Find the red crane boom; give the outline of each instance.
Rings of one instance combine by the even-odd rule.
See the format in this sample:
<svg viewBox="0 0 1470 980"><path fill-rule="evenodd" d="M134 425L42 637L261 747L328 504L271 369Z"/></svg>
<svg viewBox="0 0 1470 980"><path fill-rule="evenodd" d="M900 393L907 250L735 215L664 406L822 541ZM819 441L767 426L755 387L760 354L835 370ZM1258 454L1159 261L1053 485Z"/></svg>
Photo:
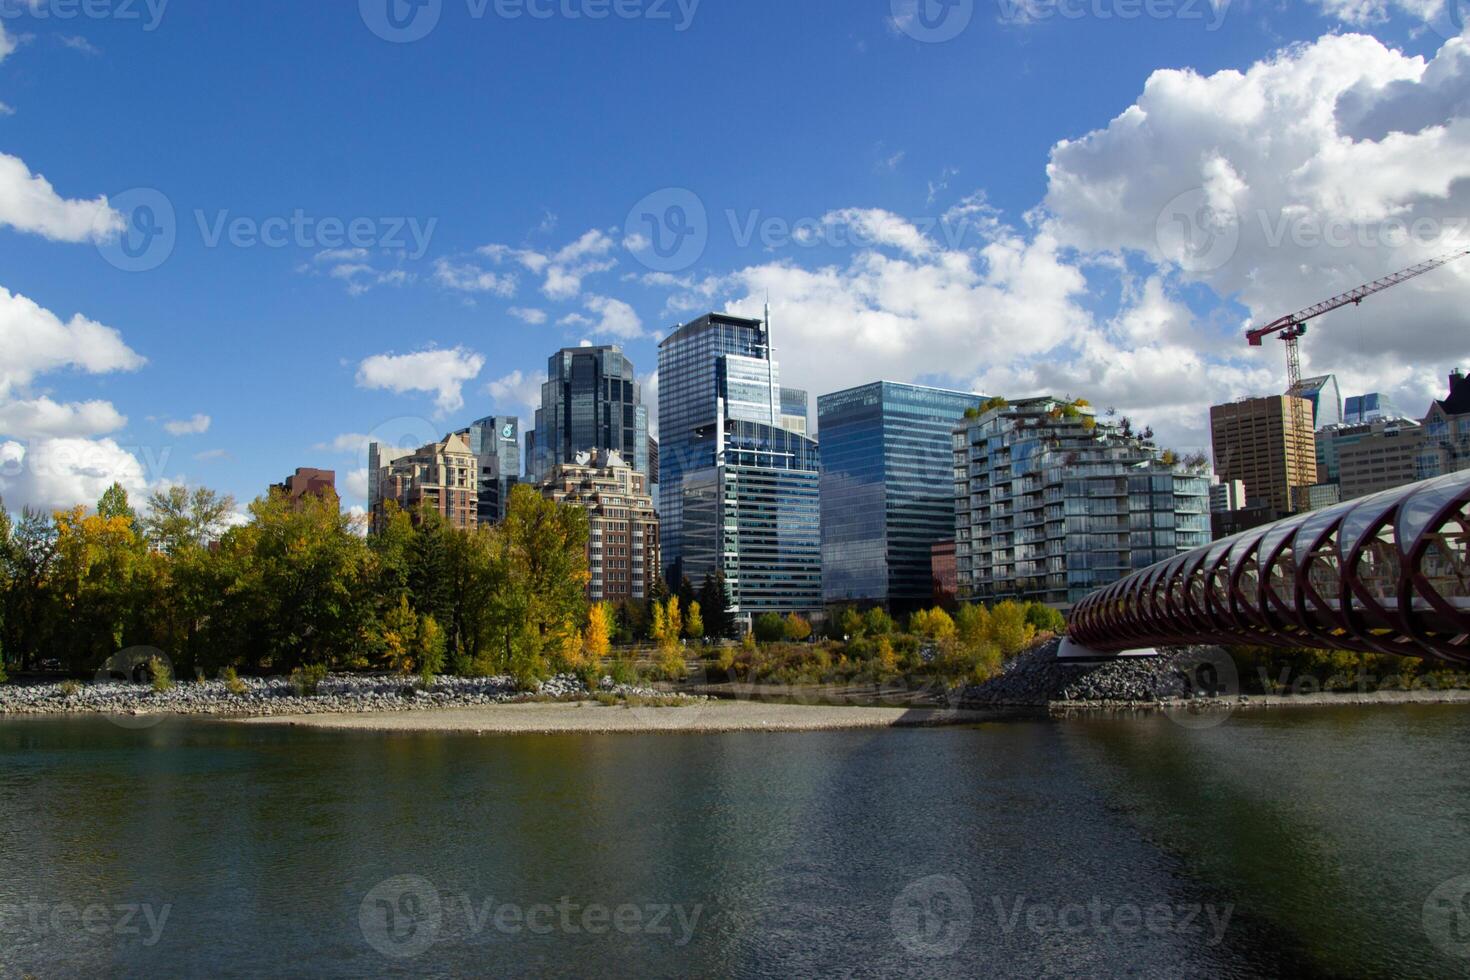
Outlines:
<svg viewBox="0 0 1470 980"><path fill-rule="evenodd" d="M1300 339L1306 332L1307 322L1335 310L1351 305L1360 305L1366 298L1437 269L1470 255L1470 249L1461 248L1373 281L1248 332L1247 338L1250 345L1260 347L1268 336L1277 335L1286 343L1288 374L1287 396L1297 394L1301 386ZM1291 398L1290 408L1293 436L1287 441L1299 472L1305 469L1299 436L1304 426L1300 399ZM1305 509L1304 504L1298 502L1297 509Z"/></svg>

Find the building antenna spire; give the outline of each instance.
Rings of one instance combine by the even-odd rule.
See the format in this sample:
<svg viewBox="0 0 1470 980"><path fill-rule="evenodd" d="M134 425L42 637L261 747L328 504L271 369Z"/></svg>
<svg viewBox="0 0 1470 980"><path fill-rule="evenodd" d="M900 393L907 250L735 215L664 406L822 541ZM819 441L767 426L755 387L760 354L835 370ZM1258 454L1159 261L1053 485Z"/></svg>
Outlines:
<svg viewBox="0 0 1470 980"><path fill-rule="evenodd" d="M771 403L771 425L778 428L781 424L780 403L780 395L776 386L774 370L774 349L771 333L769 291L767 288L765 297L764 320L766 351L768 367L768 391Z"/></svg>

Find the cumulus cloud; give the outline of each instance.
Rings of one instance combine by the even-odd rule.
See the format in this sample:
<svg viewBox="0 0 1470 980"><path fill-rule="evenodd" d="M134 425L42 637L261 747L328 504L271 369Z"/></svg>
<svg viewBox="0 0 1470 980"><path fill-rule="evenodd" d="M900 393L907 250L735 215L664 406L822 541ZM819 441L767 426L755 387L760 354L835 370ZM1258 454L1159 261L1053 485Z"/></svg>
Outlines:
<svg viewBox="0 0 1470 980"><path fill-rule="evenodd" d="M456 263L444 257L435 262L435 281L446 288L457 291L472 293L488 293L505 297L514 296L516 289L516 278L512 275L502 275L464 263Z"/></svg>
<svg viewBox="0 0 1470 980"><path fill-rule="evenodd" d="M208 432L212 423L211 417L203 414L197 414L186 420L172 420L164 423L164 428L167 433L174 436L200 435Z"/></svg>
<svg viewBox="0 0 1470 980"><path fill-rule="evenodd" d="M52 438L34 440L24 444L16 441L0 442L0 493L10 509L28 506L44 509L65 509L79 504L94 505L108 487L117 481L135 500L146 494L148 487L143 468L136 457L111 439Z"/></svg>
<svg viewBox="0 0 1470 980"><path fill-rule="evenodd" d="M1240 336L1247 323L1229 313L1231 301L1246 307L1250 322L1266 322L1452 248L1470 245L1465 217L1470 211L1470 120L1463 95L1470 84L1466 40L1451 39L1431 61L1405 55L1366 35L1333 35L1285 50L1246 69L1205 76L1189 71L1156 71L1138 100L1101 129L1053 148L1045 220L1060 242L1094 255L1142 259L1164 278L1136 296L1139 306L1114 327L1126 347L1110 360L1119 383L1138 376L1137 356L1155 353L1199 374L1200 398L1281 390L1285 382L1279 345L1250 352ZM1470 359L1464 296L1470 288L1470 267L1452 266L1316 322L1303 347L1306 374L1336 373L1346 393L1387 390L1415 414L1443 392L1447 368ZM1197 285L1207 286L1224 321L1206 316L1143 344L1134 332L1171 297ZM1203 427L1203 404L1190 413Z"/></svg>
<svg viewBox="0 0 1470 980"><path fill-rule="evenodd" d="M59 403L47 397L32 399L0 400L0 433L22 439L103 435L123 428L128 420L108 401L95 400L79 403Z"/></svg>
<svg viewBox="0 0 1470 980"><path fill-rule="evenodd" d="M631 339L643 336L643 325L641 319L630 305L620 300L598 295L589 295L585 302L586 308L599 316L599 320L593 321L583 318L582 325L591 325L593 332L600 335L607 335L624 339Z"/></svg>
<svg viewBox="0 0 1470 980"><path fill-rule="evenodd" d="M437 415L441 416L459 410L464 404L462 393L464 384L478 376L485 363L484 356L461 347L450 349L433 349L405 355L383 354L372 356L362 361L357 372L357 384L365 389L387 390L395 393L434 392Z"/></svg>
<svg viewBox="0 0 1470 980"><path fill-rule="evenodd" d="M532 325L541 325L547 322L548 316L545 311L533 308L511 307L506 311L512 316Z"/></svg>
<svg viewBox="0 0 1470 980"><path fill-rule="evenodd" d="M544 372L529 374L516 370L505 376L490 382L485 390L494 400L496 406L506 410L528 407L533 409L541 406L541 386L547 379Z"/></svg>
<svg viewBox="0 0 1470 980"><path fill-rule="evenodd" d="M521 249L501 244L486 245L477 250L477 254L497 265L516 264L542 279L542 293L550 299L560 301L575 299L581 292L584 280L589 276L614 269L618 261L610 255L618 244L608 233L593 228L557 251L548 253L530 249Z"/></svg>
<svg viewBox="0 0 1470 980"><path fill-rule="evenodd" d="M137 370L147 361L126 345L117 331L77 314L67 323L26 297L11 293L0 285L0 349L6 353L0 360L0 398L9 394L14 387L28 384L39 374L70 367L91 373Z"/></svg>
<svg viewBox="0 0 1470 980"><path fill-rule="evenodd" d="M123 215L111 208L105 196L89 200L72 200L61 197L42 175L32 173L26 163L17 157L0 152L0 225L8 225L20 231L37 234L54 241L69 242L100 242L115 236L124 228Z"/></svg>

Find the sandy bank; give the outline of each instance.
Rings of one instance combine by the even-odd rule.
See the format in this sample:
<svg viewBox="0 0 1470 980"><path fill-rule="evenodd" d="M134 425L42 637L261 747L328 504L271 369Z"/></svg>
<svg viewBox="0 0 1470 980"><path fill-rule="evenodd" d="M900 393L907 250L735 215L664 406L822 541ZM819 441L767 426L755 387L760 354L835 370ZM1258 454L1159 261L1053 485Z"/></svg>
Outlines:
<svg viewBox="0 0 1470 980"><path fill-rule="evenodd" d="M440 732L482 734L622 733L681 732L707 733L751 731L777 732L912 727L974 723L994 716L979 712L926 709L777 704L745 701L713 701L687 707L669 708L632 708L585 703L539 703L387 713L280 715L240 720L246 724L290 725L328 729L392 732Z"/></svg>

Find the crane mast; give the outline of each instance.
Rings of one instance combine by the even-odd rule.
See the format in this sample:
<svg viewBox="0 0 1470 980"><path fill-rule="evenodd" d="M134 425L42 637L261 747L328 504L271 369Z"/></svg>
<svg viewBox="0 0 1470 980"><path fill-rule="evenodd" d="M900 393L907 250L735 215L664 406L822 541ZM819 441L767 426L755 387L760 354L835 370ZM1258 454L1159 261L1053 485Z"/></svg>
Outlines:
<svg viewBox="0 0 1470 980"><path fill-rule="evenodd" d="M1362 285L1248 332L1247 337L1250 346L1261 347L1268 336L1278 335L1286 344L1288 384L1286 391L1292 432L1287 441L1288 460L1299 474L1306 469L1305 452L1301 442L1301 434L1306 427L1300 393L1302 380L1301 371L1300 341L1306 332L1308 322L1330 312L1350 305L1357 306L1369 297L1449 264L1470 255L1470 249L1461 248ZM1306 510L1305 501L1294 500L1296 510Z"/></svg>

